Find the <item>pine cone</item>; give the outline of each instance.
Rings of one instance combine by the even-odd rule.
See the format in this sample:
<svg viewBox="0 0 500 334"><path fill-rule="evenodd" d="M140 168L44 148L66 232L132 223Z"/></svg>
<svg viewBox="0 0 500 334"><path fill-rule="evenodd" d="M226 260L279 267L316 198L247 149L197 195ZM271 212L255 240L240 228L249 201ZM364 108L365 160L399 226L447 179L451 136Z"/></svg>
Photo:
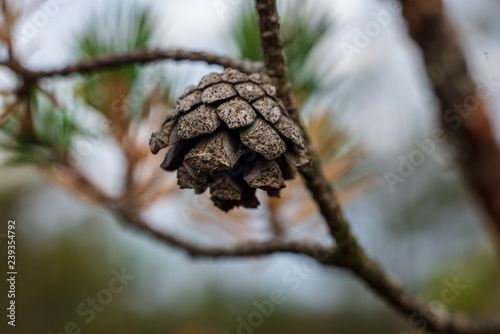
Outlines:
<svg viewBox="0 0 500 334"><path fill-rule="evenodd" d="M282 103L276 97L276 89L273 85L263 82L259 74L247 75L233 69L226 69L222 74L212 73L204 77L198 86L189 86L177 101L174 109L169 111L160 131L153 132L150 141L151 151L155 154L164 148L170 147L160 167L168 171L177 170L178 183L181 189L192 188L199 194L210 188L211 198L215 205L226 211L238 206L249 208L255 208L260 204L255 194L257 188L265 190L270 196L279 197L279 190L285 187L284 180L294 178L294 171L290 164L297 166L304 164L307 160L304 153L305 145L301 130L289 117Z"/></svg>

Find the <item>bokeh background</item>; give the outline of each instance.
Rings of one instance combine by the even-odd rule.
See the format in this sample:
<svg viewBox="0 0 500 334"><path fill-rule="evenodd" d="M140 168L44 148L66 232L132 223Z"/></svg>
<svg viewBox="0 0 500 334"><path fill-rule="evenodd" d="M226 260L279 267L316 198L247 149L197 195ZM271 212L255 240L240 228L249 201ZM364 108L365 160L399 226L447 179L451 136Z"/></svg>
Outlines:
<svg viewBox="0 0 500 334"><path fill-rule="evenodd" d="M140 154L127 156L127 145L147 151L148 135L186 85L197 83L204 75L222 68L196 63L163 62L91 75L46 80L35 98L42 113L38 147L11 145L9 131L2 131L0 154L0 247L5 255L7 220L17 220L17 333L61 333L72 320L83 333L166 333L189 334L237 333L240 321L256 310L255 303L268 299L275 288L285 292L286 300L257 328L250 328L255 333L388 333L419 332L419 324L396 314L355 277L340 270L316 268L292 288L286 274L295 266L304 266L302 257L283 255L243 260L195 260L125 225L96 203L85 200L79 190L63 185L46 170L55 149L71 152L78 169L112 195L119 192L126 174L126 159L144 159ZM392 186L387 182L387 172L397 173L400 163L418 148L416 142L429 138L438 125L435 99L430 91L419 51L408 37L404 23L393 1L360 0L346 1L280 1L291 80L306 123L325 162L326 173L337 186L354 231L368 252L416 293L452 309L474 312L500 310L498 250L454 165L446 143L436 147L405 181ZM20 59L31 69L51 69L102 54L151 47L203 50L257 60L261 59L255 15L250 0L119 1L75 0L71 1L19 1L16 6L24 8L15 28L15 45ZM197 200L192 192L176 190L175 176L160 172L151 187L161 183L161 190L153 196L137 195L150 224L206 244L227 244L268 239L268 219L279 219L287 239L312 239L330 243L320 219L296 183L290 185L282 201L268 201L262 196L263 209L224 216ZM500 1L447 0L444 4L461 37L473 79L500 78ZM76 310L81 303L96 297L122 268L135 278L88 322ZM379 18L382 10L387 16L379 32L353 54L346 54L346 45L354 45L357 33ZM109 111L116 101L128 108L127 124L117 125L127 130L128 142L110 126L124 120L111 118ZM496 132L500 127L500 86L488 101ZM451 302L442 301L441 292L454 280L467 287ZM46 22L30 30L33 20L52 3L58 4ZM0 89L15 88L15 76L3 68L0 72ZM158 169L159 160L147 161L143 174ZM55 109L65 109L63 120L51 116ZM6 280L0 280L0 290L7 291ZM7 306L5 297L1 297L2 309ZM63 106L54 106L52 96Z"/></svg>

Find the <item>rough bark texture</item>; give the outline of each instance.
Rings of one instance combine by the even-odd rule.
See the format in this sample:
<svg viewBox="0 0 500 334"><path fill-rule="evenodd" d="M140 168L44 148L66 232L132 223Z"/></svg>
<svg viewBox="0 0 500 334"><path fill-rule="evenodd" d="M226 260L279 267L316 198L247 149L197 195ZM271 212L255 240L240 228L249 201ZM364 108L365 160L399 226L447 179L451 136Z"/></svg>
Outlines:
<svg viewBox="0 0 500 334"><path fill-rule="evenodd" d="M277 95L284 104L286 109L294 121L303 129L292 93L290 84L287 77L287 68L283 48L283 43L280 31L280 24L275 0L256 0L256 6L259 18L258 20L264 56L264 64L268 75L274 79L278 91ZM308 187L317 203L329 227L332 234L338 243L342 243L354 240L351 234L350 229L344 218L334 194L322 171L320 161L305 134L306 144L310 158L308 163L303 166L299 167L299 171L304 178Z"/></svg>
<svg viewBox="0 0 500 334"><path fill-rule="evenodd" d="M291 93L291 86L287 78L288 71L283 50L283 41L280 32L280 23L277 9L273 0L268 0L264 1L256 1L256 7L258 14L258 22L259 26L264 59L267 74L272 78L277 89L277 97L286 105L292 119L296 122L298 115L297 108Z"/></svg>
<svg viewBox="0 0 500 334"><path fill-rule="evenodd" d="M410 34L422 51L429 78L440 104L441 122L443 128L451 140L451 143L455 149L457 161L468 185L487 215L493 231L500 242L500 150L497 146L488 113L487 107L488 97L496 87L477 86L470 76L462 49L456 34L446 17L443 5L441 0L413 0L403 2L403 13L408 25Z"/></svg>
<svg viewBox="0 0 500 334"><path fill-rule="evenodd" d="M240 130L240 138L245 145L263 156L267 159L270 160L278 158L286 152L286 145L285 143L274 129L265 121L258 117L255 122L250 126Z"/></svg>
<svg viewBox="0 0 500 334"><path fill-rule="evenodd" d="M128 52L128 53L103 56L72 65L59 69L47 71L30 71L15 64L6 64L7 66L12 67L18 72L23 72L28 77L33 80L45 77L60 76L64 76L73 73L80 73L80 74L92 72L99 70L110 69L116 68L124 65L149 63L167 59L178 61L200 61L216 65L237 69L245 73L250 73L259 72L262 68L262 64L245 60L214 55L204 52L192 52L184 50L166 50L154 49L152 50L140 50Z"/></svg>

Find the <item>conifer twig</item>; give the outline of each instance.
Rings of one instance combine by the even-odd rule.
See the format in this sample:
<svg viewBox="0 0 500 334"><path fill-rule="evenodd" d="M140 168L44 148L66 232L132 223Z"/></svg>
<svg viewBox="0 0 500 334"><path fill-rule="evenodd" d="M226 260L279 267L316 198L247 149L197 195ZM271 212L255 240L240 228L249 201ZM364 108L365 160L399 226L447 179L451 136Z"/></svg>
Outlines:
<svg viewBox="0 0 500 334"><path fill-rule="evenodd" d="M155 62L163 60L185 61L200 61L209 64L217 65L234 68L246 73L259 72L262 68L261 63L245 60L215 55L205 52L194 52L178 49L166 50L154 49L148 50L138 50L120 54L114 54L102 56L58 69L45 71L34 71L17 67L17 71L21 71L26 76L32 79L37 79L58 76L66 76L73 73L82 74L103 70L116 68L121 66L135 64L143 64ZM9 66L9 62L2 64Z"/></svg>

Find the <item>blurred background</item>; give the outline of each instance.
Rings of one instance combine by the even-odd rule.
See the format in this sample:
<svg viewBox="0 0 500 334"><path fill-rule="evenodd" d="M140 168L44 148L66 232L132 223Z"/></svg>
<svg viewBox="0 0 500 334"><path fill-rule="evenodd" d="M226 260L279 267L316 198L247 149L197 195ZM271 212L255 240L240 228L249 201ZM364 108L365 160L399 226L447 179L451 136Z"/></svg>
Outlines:
<svg viewBox="0 0 500 334"><path fill-rule="evenodd" d="M419 333L422 326L395 313L353 276L345 272L315 267L291 280L293 268L305 268L304 258L290 255L275 255L265 258L225 260L195 260L123 224L99 204L99 198L74 182L83 174L107 194L134 204L154 227L205 244L222 245L266 240L273 234L266 222L278 220L283 238L332 242L299 180L289 183L280 201L259 197L263 205L259 210L237 210L223 216L205 197L177 189L175 175L159 170L160 158L149 155L148 138L186 86L197 83L205 75L223 68L196 63L162 61L144 66L131 66L89 75L47 79L30 93L30 107L37 111L30 139L19 135L19 119L15 117L0 129L0 246L6 255L6 223L10 218L17 221L17 333L70 333L74 322L83 333L166 333L189 334L236 333L372 333ZM296 0L279 2L291 81L304 119L324 163L325 172L338 189L353 230L372 257L398 276L412 291L451 309L474 312L500 310L499 268L495 245L454 164L447 144L434 142L436 148L401 182L391 182L388 173L398 174L398 169L439 126L436 114L437 103L428 84L420 53L409 38L396 1L358 0L348 1ZM20 11L12 34L17 57L30 69L51 69L100 55L149 47L180 48L259 60L262 54L251 0L187 0L181 1L124 0L12 1ZM447 0L445 6L462 39L472 77L477 80L500 79L500 1ZM286 300L256 326L247 325L258 304L268 299L276 288L283 292ZM495 90L488 101L496 134L500 126L500 92ZM108 294L110 280L123 270L132 277L118 293ZM6 69L0 69L0 91L16 87L16 77ZM442 300L442 291L457 280L463 287L453 300ZM360 44L359 35L369 24L380 27ZM88 297L106 301L92 309ZM0 280L1 291L7 291L6 279ZM1 96L3 108L9 104L8 96Z"/></svg>

